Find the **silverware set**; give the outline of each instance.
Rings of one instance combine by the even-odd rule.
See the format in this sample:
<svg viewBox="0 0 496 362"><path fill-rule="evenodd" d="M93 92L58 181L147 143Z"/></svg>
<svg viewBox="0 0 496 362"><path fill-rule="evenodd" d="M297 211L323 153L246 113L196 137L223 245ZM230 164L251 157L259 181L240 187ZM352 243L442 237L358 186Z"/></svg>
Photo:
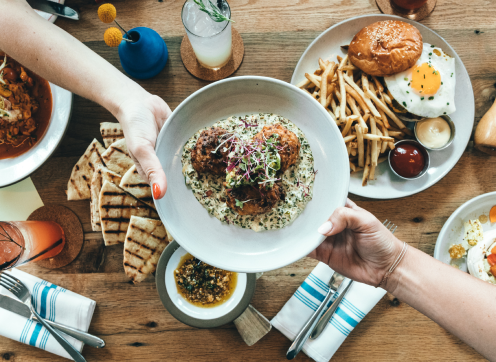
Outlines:
<svg viewBox="0 0 496 362"><path fill-rule="evenodd" d="M332 317L336 312L342 300L346 295L350 289L354 281L345 277L335 271L329 280L329 290L324 299L318 308L303 327L295 338L287 352L286 356L288 360L293 360L301 350L304 344L309 338L313 340L317 339L322 333L329 323ZM327 306L332 297L345 279L350 280L345 288L328 308ZM393 235L397 228L397 225L386 219L383 224Z"/></svg>
<svg viewBox="0 0 496 362"><path fill-rule="evenodd" d="M30 318L42 324L68 353L77 362L84 362L86 361L79 351L74 348L58 331L60 331L81 341L93 347L100 348L105 347L105 342L101 339L86 332L44 319L38 314L31 301L31 293L25 285L20 280L9 273L0 272L0 285L11 292L20 302L4 295L0 295L0 307L25 317Z"/></svg>

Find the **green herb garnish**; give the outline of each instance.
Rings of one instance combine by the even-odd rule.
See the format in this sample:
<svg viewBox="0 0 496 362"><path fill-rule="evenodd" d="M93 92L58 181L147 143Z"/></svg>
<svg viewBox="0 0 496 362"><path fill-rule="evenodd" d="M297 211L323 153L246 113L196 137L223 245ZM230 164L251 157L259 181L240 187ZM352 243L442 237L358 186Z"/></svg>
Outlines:
<svg viewBox="0 0 496 362"><path fill-rule="evenodd" d="M194 0L195 3L200 7L200 11L202 11L206 13L210 16L210 18L216 22L218 22L229 21L234 23L234 21L228 18L220 13L220 9L210 0L208 0L211 7L211 9L206 8L206 7L203 0Z"/></svg>

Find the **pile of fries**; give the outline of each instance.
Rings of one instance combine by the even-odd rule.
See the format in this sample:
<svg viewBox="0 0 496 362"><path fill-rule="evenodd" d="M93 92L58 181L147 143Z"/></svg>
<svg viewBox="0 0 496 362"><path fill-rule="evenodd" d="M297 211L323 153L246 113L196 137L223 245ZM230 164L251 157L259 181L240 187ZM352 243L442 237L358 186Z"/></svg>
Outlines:
<svg viewBox="0 0 496 362"><path fill-rule="evenodd" d="M387 160L387 152L394 149L395 139L402 139L407 135L412 136L411 132L392 110L392 102L378 78L364 73L358 68L353 66L346 55L344 58L337 56L338 63L330 61L319 59L319 67L313 74L305 73L306 79L296 86L312 95L329 113L340 129L348 152L351 173L363 171L362 186L367 185L368 180L375 180L375 170L378 164Z"/></svg>

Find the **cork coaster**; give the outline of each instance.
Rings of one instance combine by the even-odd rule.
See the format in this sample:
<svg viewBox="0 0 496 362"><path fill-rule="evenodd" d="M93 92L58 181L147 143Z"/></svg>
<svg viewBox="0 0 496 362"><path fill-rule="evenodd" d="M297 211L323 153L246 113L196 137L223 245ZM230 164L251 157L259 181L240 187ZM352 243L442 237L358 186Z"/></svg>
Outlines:
<svg viewBox="0 0 496 362"><path fill-rule="evenodd" d="M387 14L400 16L406 18L417 21L421 20L428 16L434 9L438 0L429 0L420 8L416 10L409 10L401 9L395 6L393 7L390 0L376 0L377 5L383 14Z"/></svg>
<svg viewBox="0 0 496 362"><path fill-rule="evenodd" d="M28 217L27 221L52 221L58 223L62 228L65 234L66 242L63 250L58 255L53 258L46 259L36 262L36 264L42 267L52 269L60 268L69 264L77 257L82 247L84 239L84 235L82 226L76 214L68 208L61 205L49 205L41 207L36 210Z"/></svg>
<svg viewBox="0 0 496 362"><path fill-rule="evenodd" d="M241 64L244 56L244 43L239 33L232 27L232 56L226 65L217 70L208 69L200 65L197 59L187 35L183 37L180 50L183 63L187 70L194 76L203 80L214 81L226 78L235 72Z"/></svg>

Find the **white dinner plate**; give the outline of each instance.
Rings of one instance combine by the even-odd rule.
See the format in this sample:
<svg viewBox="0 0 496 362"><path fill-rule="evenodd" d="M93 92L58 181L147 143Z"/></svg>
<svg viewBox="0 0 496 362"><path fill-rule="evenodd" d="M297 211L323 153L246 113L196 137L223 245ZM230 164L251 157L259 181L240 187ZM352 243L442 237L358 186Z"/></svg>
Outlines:
<svg viewBox="0 0 496 362"><path fill-rule="evenodd" d="M183 101L173 112L158 136L156 147L157 155L167 176L168 188L165 197L155 201L156 208L166 228L178 243L190 253L206 263L225 270L246 273L252 273L273 270L290 264L309 254L326 238L317 232L319 226L328 219L334 209L345 204L349 183L349 165L345 146L338 128L329 115L309 94L288 83L267 77L244 76L225 79L211 84L197 91ZM314 181L313 198L295 221L281 229L258 232L222 222L213 216L200 204L186 184L182 171L181 157L185 143L199 130L231 116L241 116L255 113L274 113L287 118L302 130L309 142L314 158L314 167L318 172Z"/></svg>
<svg viewBox="0 0 496 362"><path fill-rule="evenodd" d="M477 219L482 215L489 217L489 212L492 207L496 205L496 192L491 192L476 197L468 201L459 207L450 217L445 223L438 236L435 247L434 253L434 257L444 263L449 264L451 259L449 253L450 246L454 244L461 244L464 232L464 223L469 220ZM492 230L496 230L496 223L491 223L489 220L483 224L483 233ZM467 272L467 267L464 257L459 265L460 270Z"/></svg>
<svg viewBox="0 0 496 362"><path fill-rule="evenodd" d="M296 67L291 80L291 84L297 84L305 79L304 73L313 73L318 67L318 57L335 61L337 55L345 55L340 46L349 44L356 33L366 26L378 21L395 19L412 24L422 33L423 41L440 47L449 55L455 58L456 64L456 82L455 99L456 111L450 115L456 127L456 135L452 145L442 151L429 151L431 166L427 174L416 180L405 181L392 173L387 162L381 163L376 169L376 181L370 181L367 186L362 187L362 172L351 174L349 192L361 196L376 199L392 199L408 196L423 191L441 180L455 165L462 155L470 138L474 122L475 107L472 87L469 76L460 58L451 46L439 35L425 26L412 20L390 15L377 15L373 14L352 18L339 23L326 30L311 43L301 57Z"/></svg>
<svg viewBox="0 0 496 362"><path fill-rule="evenodd" d="M72 93L56 85L49 83L52 95L52 114L47 129L41 139L30 149L26 152L16 157L4 159L0 159L0 187L4 187L15 183L22 180L38 169L53 153L64 135L69 122L72 109Z"/></svg>

